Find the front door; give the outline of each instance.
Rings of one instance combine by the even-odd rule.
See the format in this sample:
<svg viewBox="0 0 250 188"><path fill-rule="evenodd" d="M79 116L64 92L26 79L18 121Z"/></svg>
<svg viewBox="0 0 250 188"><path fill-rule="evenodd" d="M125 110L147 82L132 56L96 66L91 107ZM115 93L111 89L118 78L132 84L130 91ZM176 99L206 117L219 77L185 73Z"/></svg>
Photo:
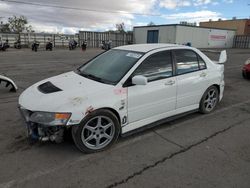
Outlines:
<svg viewBox="0 0 250 188"><path fill-rule="evenodd" d="M148 80L148 85L133 85L128 87L128 122L131 123L141 120L154 117L161 114L171 111L175 110L176 104L176 81L174 76L173 78L173 68L171 55L171 51L162 51L154 54L150 56L140 64L131 77L137 75L141 75L145 76Z"/></svg>

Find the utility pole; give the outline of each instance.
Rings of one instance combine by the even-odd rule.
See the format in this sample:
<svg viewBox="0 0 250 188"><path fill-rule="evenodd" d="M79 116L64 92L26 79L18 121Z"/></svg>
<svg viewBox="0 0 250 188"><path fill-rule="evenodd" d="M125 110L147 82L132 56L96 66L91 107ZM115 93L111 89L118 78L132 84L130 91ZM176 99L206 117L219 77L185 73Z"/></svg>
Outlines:
<svg viewBox="0 0 250 188"><path fill-rule="evenodd" d="M248 6L250 6L250 3L248 3ZM250 20L250 15L249 18Z"/></svg>
<svg viewBox="0 0 250 188"><path fill-rule="evenodd" d="M0 29L2 29L3 21L0 21ZM0 17L0 20L3 18L5 17Z"/></svg>

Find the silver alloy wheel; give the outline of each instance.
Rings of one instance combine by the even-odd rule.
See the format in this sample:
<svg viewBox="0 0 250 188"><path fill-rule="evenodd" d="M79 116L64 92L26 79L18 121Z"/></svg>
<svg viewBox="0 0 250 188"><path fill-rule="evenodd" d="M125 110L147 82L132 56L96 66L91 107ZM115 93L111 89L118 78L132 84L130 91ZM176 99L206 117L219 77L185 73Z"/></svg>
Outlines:
<svg viewBox="0 0 250 188"><path fill-rule="evenodd" d="M216 105L218 101L218 96L216 95L218 95L215 89L210 89L207 93L207 94L203 103L205 108L208 112L212 111Z"/></svg>
<svg viewBox="0 0 250 188"><path fill-rule="evenodd" d="M95 150L104 148L106 146L111 142L114 136L115 132L115 126L113 122L109 117L105 116L97 116L91 119L87 122L82 130L81 135L81 139L83 143L87 148Z"/></svg>

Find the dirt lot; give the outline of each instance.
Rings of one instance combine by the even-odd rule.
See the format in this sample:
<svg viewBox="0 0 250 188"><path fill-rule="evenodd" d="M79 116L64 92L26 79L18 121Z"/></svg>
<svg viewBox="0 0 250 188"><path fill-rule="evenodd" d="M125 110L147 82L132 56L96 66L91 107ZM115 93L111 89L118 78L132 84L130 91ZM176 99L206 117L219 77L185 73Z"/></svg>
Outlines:
<svg viewBox="0 0 250 188"><path fill-rule="evenodd" d="M90 58L102 51L89 48L85 54L79 50L72 51L60 49L50 52L40 51L36 53L24 49L17 51L0 52L0 74L3 73L15 80L20 89L17 93L8 93L5 89L0 89L0 187L91 187L193 187L246 187L250 187L250 81L242 79L241 72L242 63L250 56L250 50L240 50L234 49L228 50L229 60L225 66L225 78L226 84L224 98L214 113L206 115L195 113L174 121L122 139L113 147L107 151L95 154L87 155L80 153L75 147L71 139L61 144L48 143L29 145L25 137L26 132L23 121L17 109L17 103L18 97L23 90L32 84L42 79L56 75L76 68ZM214 54L206 52L211 58L219 58Z"/></svg>

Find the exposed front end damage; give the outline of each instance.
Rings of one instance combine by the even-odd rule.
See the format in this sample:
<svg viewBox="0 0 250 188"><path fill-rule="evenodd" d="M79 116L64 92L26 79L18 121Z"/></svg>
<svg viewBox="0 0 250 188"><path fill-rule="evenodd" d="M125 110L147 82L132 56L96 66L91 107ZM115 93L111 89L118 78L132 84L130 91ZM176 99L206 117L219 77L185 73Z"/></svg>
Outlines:
<svg viewBox="0 0 250 188"><path fill-rule="evenodd" d="M63 141L64 137L64 133L67 128L66 125L48 125L40 123L34 122L32 120L32 116L35 112L22 108L24 107L19 107L20 112L26 123L27 129L27 135L30 141L33 143L37 141L43 141L41 142L47 141L51 141L56 143L60 143Z"/></svg>
<svg viewBox="0 0 250 188"><path fill-rule="evenodd" d="M61 143L63 140L64 132L66 128L65 127L57 126L51 127L47 127L42 125L29 122L28 124L27 122L28 136L32 141L51 141L57 143Z"/></svg>
<svg viewBox="0 0 250 188"><path fill-rule="evenodd" d="M85 117L86 117L98 109L107 108L113 108L119 113L120 117L126 116L126 102L121 100L125 99L126 93L122 92L117 94L113 93L115 88L113 85L105 84L83 77L73 72L63 74L41 81L29 87L20 95L18 103L19 105L19 109L26 123L27 130L29 139L33 142L38 141L52 141L58 143L62 142L65 137L65 133L67 134L72 127L80 126ZM103 96L112 96L104 100L103 101Z"/></svg>

